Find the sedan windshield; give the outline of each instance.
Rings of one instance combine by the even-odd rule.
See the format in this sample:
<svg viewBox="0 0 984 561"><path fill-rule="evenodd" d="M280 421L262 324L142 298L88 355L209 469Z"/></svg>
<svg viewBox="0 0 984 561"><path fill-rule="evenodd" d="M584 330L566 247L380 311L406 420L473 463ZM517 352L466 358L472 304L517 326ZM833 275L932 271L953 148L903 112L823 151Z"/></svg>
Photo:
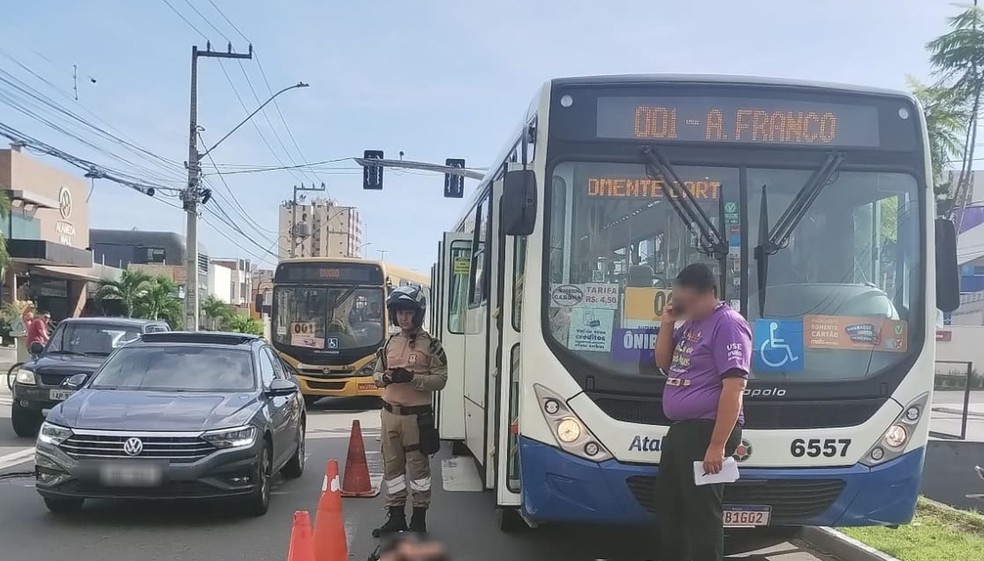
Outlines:
<svg viewBox="0 0 984 561"><path fill-rule="evenodd" d="M206 347L178 346L161 347L132 347L122 349L110 358L99 371L89 387L96 389L162 391L225 392L248 391L254 389L255 385L251 355L248 351Z"/></svg>
<svg viewBox="0 0 984 561"><path fill-rule="evenodd" d="M140 335L140 328L133 326L125 326L78 322L65 322L55 332L47 349L47 353L60 354L72 354L96 356L107 356L115 349L130 341L137 339Z"/></svg>

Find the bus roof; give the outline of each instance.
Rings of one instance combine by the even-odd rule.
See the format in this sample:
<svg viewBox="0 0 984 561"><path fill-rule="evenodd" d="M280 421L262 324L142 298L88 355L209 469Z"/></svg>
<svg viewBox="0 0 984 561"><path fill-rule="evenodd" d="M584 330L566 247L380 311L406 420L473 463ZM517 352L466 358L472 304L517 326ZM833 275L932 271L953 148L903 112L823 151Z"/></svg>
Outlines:
<svg viewBox="0 0 984 561"><path fill-rule="evenodd" d="M298 257L296 258L286 258L281 260L278 264L306 263L343 263L373 265L381 266L385 277L393 276L411 281L423 285L430 285L430 275L418 272L411 269L382 261L347 257Z"/></svg>

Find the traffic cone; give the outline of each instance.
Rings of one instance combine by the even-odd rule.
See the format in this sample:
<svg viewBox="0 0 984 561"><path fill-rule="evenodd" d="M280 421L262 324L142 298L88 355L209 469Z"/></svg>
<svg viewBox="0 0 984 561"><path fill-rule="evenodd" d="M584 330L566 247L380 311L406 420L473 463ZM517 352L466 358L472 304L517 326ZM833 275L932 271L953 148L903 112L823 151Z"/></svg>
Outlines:
<svg viewBox="0 0 984 561"><path fill-rule="evenodd" d="M311 523L308 511L295 511L287 558L287 561L315 561L313 540Z"/></svg>
<svg viewBox="0 0 984 561"><path fill-rule="evenodd" d="M370 480L363 438L359 420L354 420L352 424L348 453L341 492L342 497L375 497L379 492L379 488L373 488Z"/></svg>
<svg viewBox="0 0 984 561"><path fill-rule="evenodd" d="M338 464L336 460L329 460L327 464L326 475L323 483L322 494L319 501L314 530L314 561L348 561L347 545L342 512Z"/></svg>

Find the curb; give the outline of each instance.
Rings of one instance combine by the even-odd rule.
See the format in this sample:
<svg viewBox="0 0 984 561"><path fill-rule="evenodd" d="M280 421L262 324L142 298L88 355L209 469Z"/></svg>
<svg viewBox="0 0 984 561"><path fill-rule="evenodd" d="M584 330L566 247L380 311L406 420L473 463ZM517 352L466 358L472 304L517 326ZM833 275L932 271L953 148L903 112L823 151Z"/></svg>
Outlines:
<svg viewBox="0 0 984 561"><path fill-rule="evenodd" d="M961 415L965 412L961 409L957 409L945 407L933 407L932 411L945 413L959 415ZM984 418L984 413L972 410L967 411L967 416L977 418Z"/></svg>
<svg viewBox="0 0 984 561"><path fill-rule="evenodd" d="M803 527L801 535L802 539L824 551L846 561L900 561L896 558L862 543L834 529L827 527Z"/></svg>

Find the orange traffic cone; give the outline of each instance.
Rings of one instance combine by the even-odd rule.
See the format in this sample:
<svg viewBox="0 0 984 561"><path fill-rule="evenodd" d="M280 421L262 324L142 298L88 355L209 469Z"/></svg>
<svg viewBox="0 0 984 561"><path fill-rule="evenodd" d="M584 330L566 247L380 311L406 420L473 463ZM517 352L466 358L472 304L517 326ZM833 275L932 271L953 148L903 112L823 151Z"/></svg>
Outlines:
<svg viewBox="0 0 984 561"><path fill-rule="evenodd" d="M348 561L347 545L342 512L338 463L334 460L328 460L326 472L314 527L314 561Z"/></svg>
<svg viewBox="0 0 984 561"><path fill-rule="evenodd" d="M295 511L294 518L290 539L287 561L315 561L311 523L309 515L307 511Z"/></svg>
<svg viewBox="0 0 984 561"><path fill-rule="evenodd" d="M348 453L341 492L343 497L374 497L379 494L379 489L371 486L363 438L359 420L354 420L352 424Z"/></svg>

